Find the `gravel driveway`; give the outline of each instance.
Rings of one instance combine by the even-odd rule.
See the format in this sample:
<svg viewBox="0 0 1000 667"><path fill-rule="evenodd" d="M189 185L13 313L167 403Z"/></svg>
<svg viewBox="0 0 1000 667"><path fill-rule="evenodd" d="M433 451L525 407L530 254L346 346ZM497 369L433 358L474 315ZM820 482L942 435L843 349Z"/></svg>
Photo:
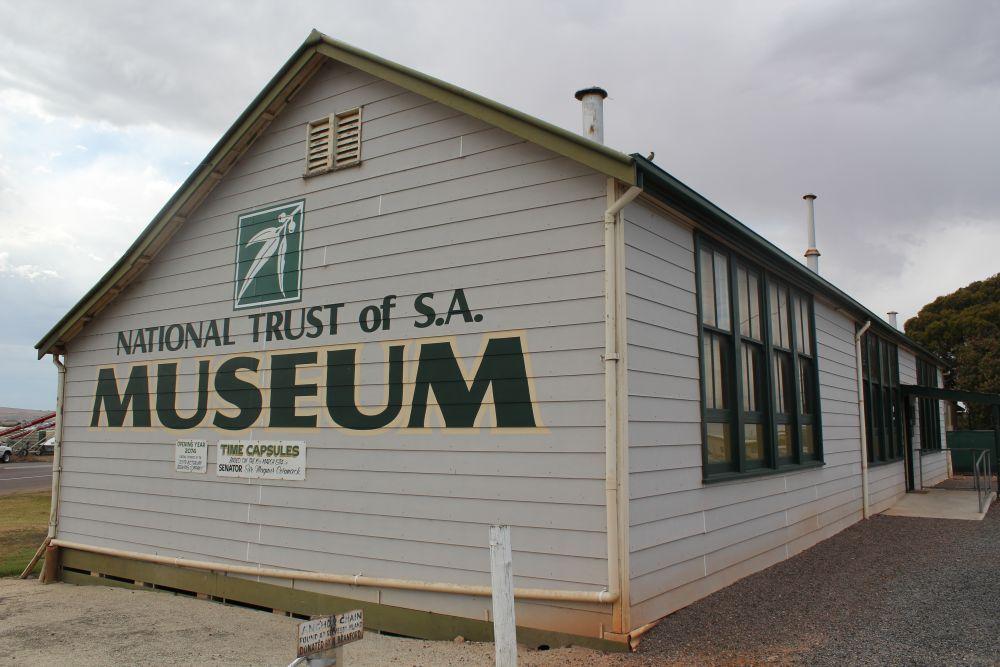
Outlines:
<svg viewBox="0 0 1000 667"><path fill-rule="evenodd" d="M982 522L878 516L854 526L791 559L749 577L668 617L646 636L633 660L643 664L692 664L705 665L773 663L819 665L1000 665L1000 510L995 504Z"/></svg>
<svg viewBox="0 0 1000 667"><path fill-rule="evenodd" d="M520 665L593 665L597 666L802 664L813 665L1000 665L1000 509L994 507L983 522L879 516L854 526L802 554L741 581L670 616L645 636L637 654L602 654L579 648L520 652ZM261 612L147 591L55 585L0 579L0 665L43 664L288 664L294 620ZM413 640L367 634L365 640L347 647L350 665L492 665L492 645Z"/></svg>

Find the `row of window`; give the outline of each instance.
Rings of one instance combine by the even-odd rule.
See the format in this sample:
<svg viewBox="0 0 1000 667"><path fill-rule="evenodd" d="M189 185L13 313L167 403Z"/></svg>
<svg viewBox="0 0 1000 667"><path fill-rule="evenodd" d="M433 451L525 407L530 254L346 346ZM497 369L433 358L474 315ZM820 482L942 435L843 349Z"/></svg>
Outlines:
<svg viewBox="0 0 1000 667"><path fill-rule="evenodd" d="M818 410L818 380L815 359L813 309L811 298L729 251L699 237L697 262L700 328L702 349L703 460L706 479L814 463L822 459Z"/></svg>
<svg viewBox="0 0 1000 667"><path fill-rule="evenodd" d="M871 464L901 460L904 456L904 423L905 415L899 387L898 350L897 346L870 332L863 337L862 348L863 385L865 404L865 424L868 447L868 459ZM939 404L937 400L919 397L916 401L921 449L928 450L941 449L941 434ZM917 385L937 387L937 370L935 366L921 359L917 359Z"/></svg>
<svg viewBox="0 0 1000 667"><path fill-rule="evenodd" d="M706 480L822 462L819 410L818 374L815 359L815 331L812 299L734 253L699 237L697 252L698 305L702 351L703 464ZM904 457L904 414L900 391L898 347L870 331L862 338L862 371L869 464L898 461ZM922 398L917 400L921 449L941 449L939 401ZM917 359L917 383L923 386L937 386L937 369L933 364Z"/></svg>

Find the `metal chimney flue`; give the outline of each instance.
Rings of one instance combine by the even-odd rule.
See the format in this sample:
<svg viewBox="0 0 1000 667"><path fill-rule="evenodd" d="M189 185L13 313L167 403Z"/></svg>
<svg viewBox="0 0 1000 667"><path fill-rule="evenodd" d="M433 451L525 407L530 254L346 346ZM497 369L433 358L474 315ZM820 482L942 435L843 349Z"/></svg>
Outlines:
<svg viewBox="0 0 1000 667"><path fill-rule="evenodd" d="M895 329L898 329L898 311L888 311L887 314L889 324Z"/></svg>
<svg viewBox="0 0 1000 667"><path fill-rule="evenodd" d="M576 99L582 102L583 122L582 134L586 137L603 145L604 141L603 102L608 95L607 91L597 86L578 90L575 94Z"/></svg>
<svg viewBox="0 0 1000 667"><path fill-rule="evenodd" d="M808 247L805 253L806 263L808 268L815 273L819 274L819 261L820 253L816 246L816 230L814 208L814 202L817 196L810 193L803 196L807 203L808 211Z"/></svg>

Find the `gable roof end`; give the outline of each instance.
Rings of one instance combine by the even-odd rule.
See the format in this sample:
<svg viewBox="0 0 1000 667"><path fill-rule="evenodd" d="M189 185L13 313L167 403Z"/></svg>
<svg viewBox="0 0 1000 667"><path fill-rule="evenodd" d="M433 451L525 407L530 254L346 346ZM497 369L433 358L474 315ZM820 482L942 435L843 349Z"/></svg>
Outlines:
<svg viewBox="0 0 1000 667"><path fill-rule="evenodd" d="M474 117L629 184L635 184L635 168L629 156L489 99L344 43L314 30L266 85L121 257L57 324L35 345L39 359L49 352L57 352L136 278L233 165L326 59L339 61Z"/></svg>

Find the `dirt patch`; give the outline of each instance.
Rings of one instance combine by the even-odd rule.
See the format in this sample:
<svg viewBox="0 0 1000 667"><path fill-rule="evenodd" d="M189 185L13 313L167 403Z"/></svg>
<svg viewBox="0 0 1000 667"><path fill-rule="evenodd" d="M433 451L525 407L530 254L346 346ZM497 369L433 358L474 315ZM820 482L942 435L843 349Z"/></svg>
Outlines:
<svg viewBox="0 0 1000 667"><path fill-rule="evenodd" d="M296 619L162 592L138 591L99 586L43 585L34 580L1 579L0 590L0 665L48 664L97 665L122 664L191 665L219 664L260 665L286 665L292 662ZM368 632L363 640L345 647L348 664L359 667L391 664L456 666L493 665L493 644L437 642L378 635ZM600 665L606 656L583 648L531 651L520 648L520 665Z"/></svg>

